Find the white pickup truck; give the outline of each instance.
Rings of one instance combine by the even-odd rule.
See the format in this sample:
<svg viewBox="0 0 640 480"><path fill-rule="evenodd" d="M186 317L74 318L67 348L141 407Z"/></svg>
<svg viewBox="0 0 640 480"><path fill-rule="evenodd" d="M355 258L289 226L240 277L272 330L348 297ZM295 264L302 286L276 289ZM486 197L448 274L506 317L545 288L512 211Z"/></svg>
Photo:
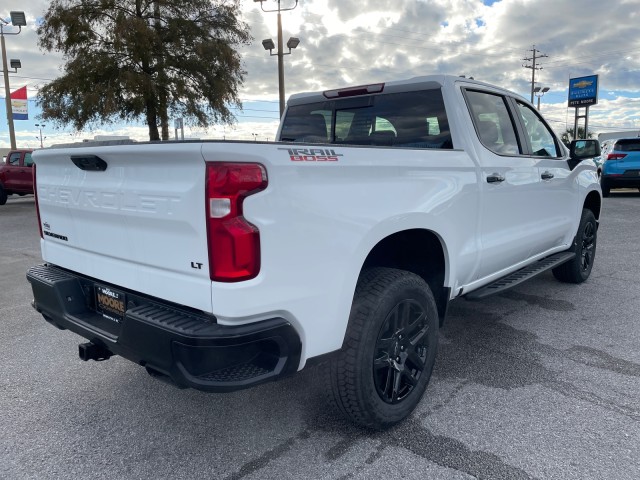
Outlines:
<svg viewBox="0 0 640 480"><path fill-rule="evenodd" d="M331 400L349 419L369 428L384 429L408 416L426 389L435 360L439 331L450 301L459 297L478 298L500 291L550 268L560 281L579 283L587 279L594 263L601 194L593 158L600 153L597 141L576 141L568 151L534 107L516 94L484 83L453 76L427 77L291 96L275 143L214 141L61 146L34 152L37 206L44 264L29 269L35 308L49 322L89 340L79 346L81 359L103 360L117 354L141 365L151 374L180 386L215 392L231 391L287 376L318 360L325 364Z"/></svg>

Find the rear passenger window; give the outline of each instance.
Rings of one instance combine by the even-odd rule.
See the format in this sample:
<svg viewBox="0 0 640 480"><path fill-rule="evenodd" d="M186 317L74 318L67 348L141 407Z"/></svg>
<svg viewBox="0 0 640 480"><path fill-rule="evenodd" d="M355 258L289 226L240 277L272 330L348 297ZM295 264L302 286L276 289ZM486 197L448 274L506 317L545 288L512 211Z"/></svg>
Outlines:
<svg viewBox="0 0 640 480"><path fill-rule="evenodd" d="M25 167L32 167L33 163L32 154L30 153L25 153L24 161L23 163Z"/></svg>
<svg viewBox="0 0 640 480"><path fill-rule="evenodd" d="M453 149L453 145L441 91L439 88L420 91L359 96L330 100L324 102L290 106L283 123L280 137L281 141L377 146L387 146L413 148Z"/></svg>
<svg viewBox="0 0 640 480"><path fill-rule="evenodd" d="M500 95L480 91L466 90L466 97L469 109L479 138L482 144L490 150L500 155L520 155L522 151L517 139L514 126L506 104L505 98Z"/></svg>

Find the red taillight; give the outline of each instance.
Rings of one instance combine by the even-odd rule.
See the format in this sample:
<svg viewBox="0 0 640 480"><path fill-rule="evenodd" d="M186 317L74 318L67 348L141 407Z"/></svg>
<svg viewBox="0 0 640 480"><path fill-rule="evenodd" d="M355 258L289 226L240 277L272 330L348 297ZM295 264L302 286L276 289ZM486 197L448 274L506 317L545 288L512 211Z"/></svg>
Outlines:
<svg viewBox="0 0 640 480"><path fill-rule="evenodd" d="M626 154L619 154L615 153L617 154L608 154L606 160L619 160L624 158L625 156L626 158Z"/></svg>
<svg viewBox="0 0 640 480"><path fill-rule="evenodd" d="M246 197L265 189L268 183L266 170L262 165L253 163L215 163L206 164L206 208L210 277L212 281L233 282L251 279L258 275L260 268L260 231L243 217L243 202Z"/></svg>
<svg viewBox="0 0 640 480"><path fill-rule="evenodd" d="M40 218L38 198L37 190L36 169L37 167L35 162L32 167L32 175L33 187L37 217L38 225L39 229L40 237L43 238L43 234L41 218Z"/></svg>

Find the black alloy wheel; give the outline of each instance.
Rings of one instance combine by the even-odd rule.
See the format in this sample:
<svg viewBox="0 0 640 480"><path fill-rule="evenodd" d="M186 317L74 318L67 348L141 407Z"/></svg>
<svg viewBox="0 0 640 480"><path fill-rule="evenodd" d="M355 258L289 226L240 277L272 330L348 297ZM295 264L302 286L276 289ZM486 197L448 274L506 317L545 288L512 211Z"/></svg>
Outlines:
<svg viewBox="0 0 640 480"><path fill-rule="evenodd" d="M379 333L375 348L374 359L374 380L377 393L383 401L392 404L400 402L412 391L417 384L426 366L428 347L429 324L427 323L426 314L420 303L412 299L408 299L401 302L389 313Z"/></svg>
<svg viewBox="0 0 640 480"><path fill-rule="evenodd" d="M595 254L596 236L596 228L594 223L589 222L584 225L584 229L582 234L581 261L582 272L587 272L592 268Z"/></svg>
<svg viewBox="0 0 640 480"><path fill-rule="evenodd" d="M563 282L579 284L583 282L589 278L595 260L597 240L597 223L593 212L587 209L583 209L579 226L572 247L569 251L575 253L575 257L569 261L553 269L552 272L557 279Z"/></svg>

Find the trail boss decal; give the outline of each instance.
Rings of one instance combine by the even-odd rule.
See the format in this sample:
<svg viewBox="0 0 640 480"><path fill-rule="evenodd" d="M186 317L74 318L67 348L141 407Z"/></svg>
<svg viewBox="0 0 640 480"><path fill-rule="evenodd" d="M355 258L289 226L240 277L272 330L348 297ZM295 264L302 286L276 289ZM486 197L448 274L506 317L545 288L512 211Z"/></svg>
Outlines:
<svg viewBox="0 0 640 480"><path fill-rule="evenodd" d="M287 148L278 148L278 150L284 150L288 152L291 161L304 162L315 162L334 161L338 161L338 157L342 157L344 154L338 154L332 149L309 149Z"/></svg>

